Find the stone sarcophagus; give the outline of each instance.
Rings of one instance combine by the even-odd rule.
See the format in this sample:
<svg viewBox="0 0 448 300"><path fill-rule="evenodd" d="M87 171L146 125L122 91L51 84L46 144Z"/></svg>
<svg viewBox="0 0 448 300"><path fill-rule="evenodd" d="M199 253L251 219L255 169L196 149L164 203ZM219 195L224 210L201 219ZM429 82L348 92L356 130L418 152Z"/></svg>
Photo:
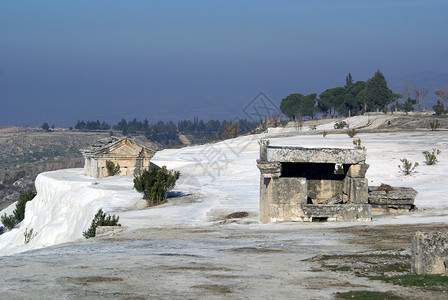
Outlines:
<svg viewBox="0 0 448 300"><path fill-rule="evenodd" d="M80 150L85 159L84 174L91 177L98 178L107 177L108 175L106 164L107 160L112 162L120 167L119 176L136 175L140 174L141 171L149 166L150 160L154 155L156 151L137 144L136 142L128 138L109 137L98 141L90 146Z"/></svg>
<svg viewBox="0 0 448 300"><path fill-rule="evenodd" d="M362 150L342 149L264 146L260 147L260 159L256 161L261 173L260 192L260 221L264 223L283 221L314 221L318 220L339 221L371 221L371 208L368 202L368 183L365 177L369 165L365 163L366 155Z"/></svg>

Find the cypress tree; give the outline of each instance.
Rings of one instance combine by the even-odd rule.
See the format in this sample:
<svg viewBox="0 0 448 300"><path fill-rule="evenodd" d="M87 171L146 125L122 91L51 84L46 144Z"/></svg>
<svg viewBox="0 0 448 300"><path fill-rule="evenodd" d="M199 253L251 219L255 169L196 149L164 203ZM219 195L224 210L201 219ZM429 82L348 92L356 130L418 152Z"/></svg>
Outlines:
<svg viewBox="0 0 448 300"><path fill-rule="evenodd" d="M373 77L369 79L366 83L365 93L364 95L366 104L368 109L372 111L373 110L378 110L383 108L389 104L393 101L393 92L388 88L386 79L382 73L378 70Z"/></svg>

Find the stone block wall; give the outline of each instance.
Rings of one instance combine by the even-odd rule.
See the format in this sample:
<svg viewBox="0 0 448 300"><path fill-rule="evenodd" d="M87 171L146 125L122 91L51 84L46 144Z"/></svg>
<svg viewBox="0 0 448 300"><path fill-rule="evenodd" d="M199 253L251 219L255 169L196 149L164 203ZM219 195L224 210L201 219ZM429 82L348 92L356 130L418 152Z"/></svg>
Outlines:
<svg viewBox="0 0 448 300"><path fill-rule="evenodd" d="M417 274L448 275L448 231L439 232L416 232L412 241L411 254L412 258L411 267L411 271Z"/></svg>
<svg viewBox="0 0 448 300"><path fill-rule="evenodd" d="M371 209L370 205L366 204L357 204L335 205L316 205L304 204L302 208L307 218L307 221L313 221L313 218L323 219L326 221L343 221L347 222L358 221L371 221Z"/></svg>

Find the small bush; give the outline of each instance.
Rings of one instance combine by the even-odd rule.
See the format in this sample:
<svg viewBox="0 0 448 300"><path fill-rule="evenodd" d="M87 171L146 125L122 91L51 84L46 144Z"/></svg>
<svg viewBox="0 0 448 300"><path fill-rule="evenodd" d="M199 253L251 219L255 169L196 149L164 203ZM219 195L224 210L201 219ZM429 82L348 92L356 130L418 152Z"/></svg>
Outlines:
<svg viewBox="0 0 448 300"><path fill-rule="evenodd" d="M119 164L115 165L112 161L107 160L106 163L106 167L108 175L109 176L114 176L120 173L120 168Z"/></svg>
<svg viewBox="0 0 448 300"><path fill-rule="evenodd" d="M424 151L422 152L425 157L425 163L428 165L432 165L436 163L437 161L437 155L438 155L442 152L438 149L433 149L432 152L426 151Z"/></svg>
<svg viewBox="0 0 448 300"><path fill-rule="evenodd" d="M362 142L360 138L356 139L355 140L354 138L353 143L355 147L355 149L366 151L367 151L366 147L361 144Z"/></svg>
<svg viewBox="0 0 448 300"><path fill-rule="evenodd" d="M148 169L143 171L141 175L134 178L134 188L139 192L143 193L147 201L149 206L160 204L166 201L167 195L170 190L174 188L176 182L180 175L180 171L168 171L165 165L161 168L154 165L150 165Z"/></svg>
<svg viewBox="0 0 448 300"><path fill-rule="evenodd" d="M353 138L358 133L355 129L351 129L347 131L347 135L351 138Z"/></svg>
<svg viewBox="0 0 448 300"><path fill-rule="evenodd" d="M409 175L411 172L415 170L415 169L419 164L416 162L413 164L405 158L401 159L400 160L402 164L398 166L405 175Z"/></svg>
<svg viewBox="0 0 448 300"><path fill-rule="evenodd" d="M310 130L314 131L315 130L317 129L317 126L315 125L310 125Z"/></svg>
<svg viewBox="0 0 448 300"><path fill-rule="evenodd" d="M6 213L2 216L1 217L1 222L3 223L4 227L10 230L15 227L16 222L16 218L15 220L14 215L9 215L9 217Z"/></svg>
<svg viewBox="0 0 448 300"><path fill-rule="evenodd" d="M348 126L348 124L344 121L339 121L341 122L336 122L334 125L334 129L342 129Z"/></svg>
<svg viewBox="0 0 448 300"><path fill-rule="evenodd" d="M430 127L432 131L436 131L439 127L440 129L440 125L439 120L434 120L430 122Z"/></svg>
<svg viewBox="0 0 448 300"><path fill-rule="evenodd" d="M29 241L36 235L34 234L33 233L33 228L29 229L31 230L29 232L27 227L24 233L24 242L25 244L29 243Z"/></svg>
<svg viewBox="0 0 448 300"><path fill-rule="evenodd" d="M328 133L325 129L322 134L324 138L325 138Z"/></svg>
<svg viewBox="0 0 448 300"><path fill-rule="evenodd" d="M14 211L13 210L14 217L17 222L21 222L24 219L25 215L25 211L26 203L31 200L36 196L36 192L32 191L33 190L29 190L24 193L20 195Z"/></svg>
<svg viewBox="0 0 448 300"><path fill-rule="evenodd" d="M258 142L258 144L261 146L259 147L264 146L266 147L269 146L270 142L270 140L260 139Z"/></svg>
<svg viewBox="0 0 448 300"><path fill-rule="evenodd" d="M82 233L85 238L95 237L96 233L96 228L99 226L120 226L122 225L117 222L119 221L119 217L114 215L110 216L109 214L106 218L106 213L103 213L102 209L99 209L93 220L92 220L90 228L86 231Z"/></svg>

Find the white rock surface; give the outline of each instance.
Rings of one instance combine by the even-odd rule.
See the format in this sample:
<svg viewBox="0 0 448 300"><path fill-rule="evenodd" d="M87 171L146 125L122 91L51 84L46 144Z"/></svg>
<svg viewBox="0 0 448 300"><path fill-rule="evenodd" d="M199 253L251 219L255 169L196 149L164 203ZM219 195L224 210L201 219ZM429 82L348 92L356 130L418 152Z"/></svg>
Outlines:
<svg viewBox="0 0 448 300"><path fill-rule="evenodd" d="M19 227L7 232L0 236L0 255L7 255L28 250L39 248L72 241L83 238L82 233L89 228L92 218L100 208L108 212L126 208L130 209L141 200L141 194L133 190L132 177L123 177L107 178L99 180L83 176L83 169L68 169L39 174L35 181L37 195L33 200L27 203L25 213L25 219L21 222ZM33 229L33 236L28 244L24 244L24 232Z"/></svg>

